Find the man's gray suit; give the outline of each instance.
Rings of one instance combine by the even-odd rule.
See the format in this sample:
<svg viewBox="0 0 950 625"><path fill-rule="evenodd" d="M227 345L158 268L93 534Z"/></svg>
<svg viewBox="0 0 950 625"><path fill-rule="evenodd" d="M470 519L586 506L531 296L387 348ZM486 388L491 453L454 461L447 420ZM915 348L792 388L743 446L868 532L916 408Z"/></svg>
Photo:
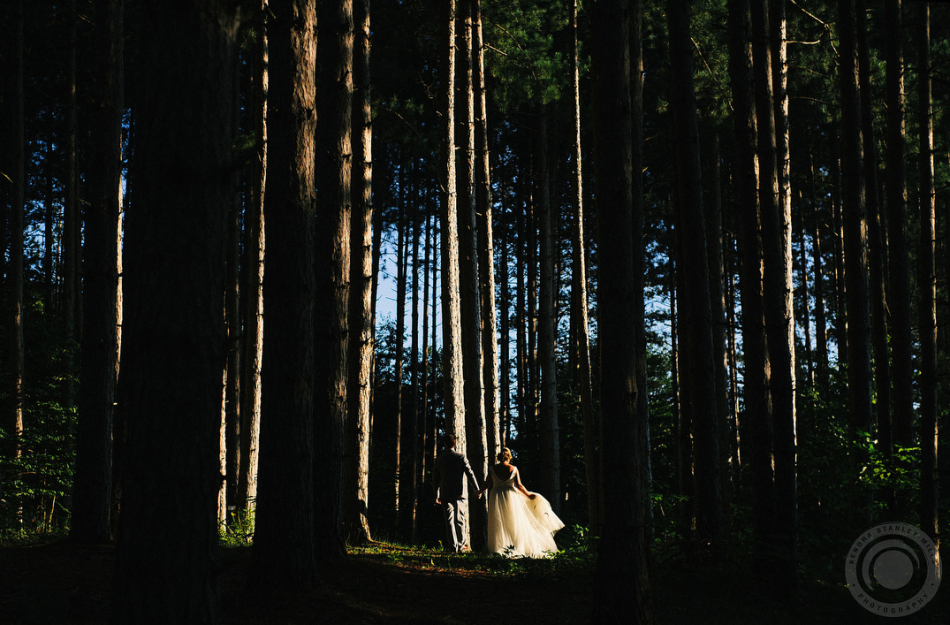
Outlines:
<svg viewBox="0 0 950 625"><path fill-rule="evenodd" d="M468 461L464 455L452 448L444 448L434 463L434 479L436 487L436 499L441 502L445 517L447 540L446 548L459 553L464 545L464 531L466 500L464 494L464 486L466 475L470 480L474 490L478 490L478 481Z"/></svg>

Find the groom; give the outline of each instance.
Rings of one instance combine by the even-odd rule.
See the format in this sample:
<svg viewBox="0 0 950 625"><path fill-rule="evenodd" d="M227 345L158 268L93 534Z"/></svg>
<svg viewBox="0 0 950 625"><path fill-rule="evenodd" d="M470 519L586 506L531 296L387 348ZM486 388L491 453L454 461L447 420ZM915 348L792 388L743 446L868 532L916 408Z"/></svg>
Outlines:
<svg viewBox="0 0 950 625"><path fill-rule="evenodd" d="M448 434L443 437L443 448L434 465L433 476L436 487L436 504L442 504L446 524L447 548L457 553L465 549L464 540L465 502L464 489L465 477L468 476L474 488L473 492L478 491L478 483L474 473L466 457L455 449L457 442L455 436Z"/></svg>

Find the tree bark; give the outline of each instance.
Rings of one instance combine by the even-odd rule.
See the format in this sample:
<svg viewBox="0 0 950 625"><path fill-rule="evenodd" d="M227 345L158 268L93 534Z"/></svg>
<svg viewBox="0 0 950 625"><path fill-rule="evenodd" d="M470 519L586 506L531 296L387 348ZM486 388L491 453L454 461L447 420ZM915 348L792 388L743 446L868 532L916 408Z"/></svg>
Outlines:
<svg viewBox="0 0 950 625"><path fill-rule="evenodd" d="M267 168L267 99L269 85L268 66L268 37L266 27L262 26L259 31L252 62L252 98L254 131L257 139L257 157L253 163L249 197L245 210L245 274L244 291L243 374L241 418L241 446L237 506L240 511L254 509L257 495L261 400L261 368L263 352L263 287L264 265L264 196ZM262 16L269 0L262 0L260 10Z"/></svg>
<svg viewBox="0 0 950 625"><path fill-rule="evenodd" d="M458 135L458 151L459 203L458 214L460 298L466 433L466 456L479 479L486 477L488 468L485 400L483 369L482 323L479 284L475 182L475 102L474 91L472 0L460 0L458 20L458 44L459 64L457 68L459 98L456 102ZM469 498L472 550L480 550L487 540L487 499Z"/></svg>
<svg viewBox="0 0 950 625"><path fill-rule="evenodd" d="M371 541L370 527L368 522L371 370L375 341L372 312L373 258L372 223L374 207L372 200L372 98L370 74L371 35L370 14L370 0L354 0L354 20L357 36L354 56L355 90L353 101L353 163L354 167L350 240L350 282L349 325L350 331L347 400L347 419L345 425L343 508L346 540L351 544L358 545Z"/></svg>
<svg viewBox="0 0 950 625"><path fill-rule="evenodd" d="M545 105L541 105L538 167L540 238L540 270L539 367L541 376L539 425L540 443L539 467L541 475L540 490L549 500L555 513L560 513L560 454L557 388L556 336L555 297L556 288L555 260L555 233L558 229L556 211L552 205L550 190L548 143L548 118Z"/></svg>
<svg viewBox="0 0 950 625"><path fill-rule="evenodd" d="M89 158L92 165L88 181L83 272L86 313L84 319L79 412L77 431L77 461L74 491L71 538L82 543L101 543L109 541L112 477L112 429L117 353L118 238L121 171L121 129L123 105L123 0L96 3L94 65L99 69L92 84L96 106L91 108Z"/></svg>
<svg viewBox="0 0 950 625"><path fill-rule="evenodd" d="M573 168L572 176L574 184L572 243L572 262L571 283L572 311L576 319L576 345L579 368L578 381L584 437L585 474L587 487L589 528L592 536L600 536L602 521L599 489L600 443L592 403L593 399L591 375L589 317L588 310L586 254L585 250L581 124L577 31L577 0L567 0L569 5L571 45L570 49L573 129L573 148L571 156Z"/></svg>
<svg viewBox="0 0 950 625"><path fill-rule="evenodd" d="M457 451L465 454L465 408L462 366L461 315L459 300L458 200L456 190L455 153L455 84L456 0L448 0L444 5L442 41L442 82L440 86L444 118L442 131L443 199L440 231L442 255L442 316L443 340L442 361L445 390L444 394L445 432L457 437Z"/></svg>
<svg viewBox="0 0 950 625"><path fill-rule="evenodd" d="M775 588L782 593L791 593L797 586L797 556L795 402L794 317L792 306L792 269L790 235L790 204L784 206L779 162L780 152L777 139L769 22L769 0L753 0L751 4L758 141L759 189L763 259L763 297L770 370L769 387L772 405L775 484L777 558L774 564Z"/></svg>
<svg viewBox="0 0 950 625"><path fill-rule="evenodd" d="M24 31L24 0L18 0L14 10L13 113L13 193L10 223L10 264L8 272L12 337L11 362L10 413L5 420L6 433L12 440L9 452L12 457L20 457L23 431L25 356L24 329L24 244L26 144L25 139L24 90L24 56L25 52Z"/></svg>
<svg viewBox="0 0 950 625"><path fill-rule="evenodd" d="M856 37L855 0L839 0L839 22L841 26L841 40L839 65L842 96L841 144L843 217L845 232L845 267L847 300L849 417L853 435L860 431L869 432L871 409L871 376L870 372L868 278L865 190L865 183L861 166L863 155L861 136L858 76L858 53ZM860 468L857 464L853 468L856 477ZM854 520L859 525L863 525L863 521Z"/></svg>
<svg viewBox="0 0 950 625"><path fill-rule="evenodd" d="M902 13L900 0L885 0L885 20L887 31L885 50L886 58L886 81L887 127L886 172L889 284L888 306L893 323L889 329L892 347L892 368L893 402L892 406L893 440L896 445L907 447L913 445L913 402L911 353L912 349L910 269L910 261L906 229L907 196L905 175L904 80Z"/></svg>
<svg viewBox="0 0 950 625"><path fill-rule="evenodd" d="M185 4L140 6L139 32L145 33L138 55L143 78L138 95L138 202L129 216L127 232L127 307L125 319L123 375L129 387L128 453L117 549L113 621L117 623L215 623L219 609L216 501L220 480L218 471L219 385L224 361L225 331L222 319L227 218L232 202L230 172L233 168L232 142L238 19L236 7ZM175 501L176 523L155 523L155 519L167 514L168 502Z"/></svg>
<svg viewBox="0 0 950 625"><path fill-rule="evenodd" d="M347 402L348 305L349 301L352 150L351 125L353 93L354 39L353 0L335 0L318 4L321 35L318 45L320 98L318 98L317 172L320 177L317 212L316 275L315 345L314 446L314 480L315 508L314 538L315 554L319 561L343 558L346 552L342 518L343 444Z"/></svg>
<svg viewBox="0 0 950 625"><path fill-rule="evenodd" d="M677 217L677 228L683 253L681 268L685 280L684 305L688 333L690 400L693 425L698 522L697 529L704 540L718 540L722 530L718 420L716 397L716 373L713 355L713 323L710 301L710 284L703 199L702 178L691 53L693 48L690 36L688 0L669 0L667 5L670 39L671 92L670 97L674 158L676 165L676 197L674 204Z"/></svg>
<svg viewBox="0 0 950 625"><path fill-rule="evenodd" d="M495 289L493 206L491 191L491 166L488 137L489 133L482 19L481 14L481 0L472 0L474 35L473 39L474 65L474 86L477 91L475 100L476 174L476 204L477 228L481 235L478 239L478 254L482 326L483 382L487 435L487 463L491 464L501 445L499 395L499 375L498 316L496 308Z"/></svg>
<svg viewBox="0 0 950 625"><path fill-rule="evenodd" d="M309 589L315 577L313 523L313 460L312 453L314 361L313 347L314 285L314 173L315 39L316 9L314 0L268 0L269 87L267 101L267 176L263 209L267 250L263 292L267 338L263 348L260 465L254 539L254 562L249 582L263 589Z"/></svg>
<svg viewBox="0 0 950 625"><path fill-rule="evenodd" d="M859 51L859 86L860 90L864 157L863 171L865 179L869 253L869 294L871 305L872 339L875 378L877 431L880 446L889 462L893 449L892 442L890 401L891 387L889 364L887 309L887 294L885 269L886 239L882 230L882 218L878 192L878 162L873 120L870 60L870 49L867 29L866 0L859 0L856 4L856 23Z"/></svg>
<svg viewBox="0 0 950 625"><path fill-rule="evenodd" d="M729 0L729 30L730 78L733 100L736 143L735 199L740 226L738 239L740 259L740 294L742 313L742 329L745 363L744 379L745 419L749 425L751 438L754 550L755 570L762 576L771 566L771 542L774 530L775 498L773 483L771 402L768 389L770 374L765 328L762 277L762 242L760 238L760 218L756 162L757 139L753 79L753 65L750 6L748 0Z"/></svg>
<svg viewBox="0 0 950 625"><path fill-rule="evenodd" d="M930 8L928 3L921 3L918 8L917 42L918 46L918 97L920 180L919 198L920 204L920 243L919 266L920 301L918 305L920 320L920 416L921 420L920 527L932 540L936 540L939 530L938 519L939 483L937 478L938 450L937 356L935 237L934 141L930 44Z"/></svg>
<svg viewBox="0 0 950 625"><path fill-rule="evenodd" d="M637 356L636 334L628 321L635 316L636 301L634 263L630 248L634 235L633 215L641 198L633 197L632 134L630 111L630 53L640 55L640 32L634 31L632 43L630 35L631 12L637 24L642 7L638 0L629 4L619 0L595 0L592 6L592 62L594 85L595 160L600 234L600 264L610 269L599 274L599 300L602 373L601 402L603 418L604 499L604 530L599 546L595 582L594 623L652 623L654 619L645 534L645 514L639 466L646 461L642 456L640 415L638 407ZM638 67L639 59L634 58L633 65Z"/></svg>

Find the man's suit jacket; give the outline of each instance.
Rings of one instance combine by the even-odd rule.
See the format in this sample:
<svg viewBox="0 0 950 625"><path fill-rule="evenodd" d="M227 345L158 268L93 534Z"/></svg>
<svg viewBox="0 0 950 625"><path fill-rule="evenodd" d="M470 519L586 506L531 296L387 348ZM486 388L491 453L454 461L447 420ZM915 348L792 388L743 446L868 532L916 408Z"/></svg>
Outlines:
<svg viewBox="0 0 950 625"><path fill-rule="evenodd" d="M443 501L447 501L463 499L463 489L466 475L477 490L478 482L472 469L466 457L454 449L444 449L437 458L434 467L434 479L436 487L436 498Z"/></svg>

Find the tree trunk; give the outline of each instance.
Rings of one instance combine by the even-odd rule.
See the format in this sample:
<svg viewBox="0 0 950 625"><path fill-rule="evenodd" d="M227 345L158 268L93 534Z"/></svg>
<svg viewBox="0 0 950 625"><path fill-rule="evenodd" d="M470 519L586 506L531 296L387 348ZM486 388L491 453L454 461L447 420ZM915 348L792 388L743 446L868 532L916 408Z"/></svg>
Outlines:
<svg viewBox="0 0 950 625"><path fill-rule="evenodd" d="M459 0L458 37L459 64L457 68L459 99L456 103L459 146L458 175L460 180L458 218L460 275L461 331L467 439L466 455L473 469L481 480L488 472L486 420L483 368L482 324L479 279L475 182L475 103L473 77L473 36L472 5L475 0ZM473 550L480 550L487 540L487 498L480 499L469 497L469 517Z"/></svg>
<svg viewBox="0 0 950 625"><path fill-rule="evenodd" d="M865 187L861 163L863 156L861 134L858 77L858 53L856 35L855 0L839 0L839 21L841 28L840 64L842 93L841 145L843 218L845 231L845 267L847 300L849 417L853 435L860 431L870 431L871 391L869 335L868 273L865 192ZM852 468L856 472L861 469L859 464ZM854 520L861 527L863 521Z"/></svg>
<svg viewBox="0 0 950 625"><path fill-rule="evenodd" d="M357 31L354 57L355 87L352 118L356 128L352 138L354 164L350 242L350 278L349 327L351 332L349 346L349 368L347 387L347 419L345 425L343 508L346 541L355 545L364 544L372 540L368 519L371 373L375 340L372 312L373 258L372 224L374 207L372 200L372 98L370 74L371 34L369 0L354 0L354 21Z"/></svg>
<svg viewBox="0 0 950 625"><path fill-rule="evenodd" d="M886 154L886 169L889 287L888 306L893 323L891 327L893 403L892 408L893 440L896 445L907 447L913 445L913 404L911 351L912 347L910 273L910 262L906 229L907 196L905 174L904 93L903 76L904 72L901 0L885 0L885 20L887 31L885 50L886 58L887 145Z"/></svg>
<svg viewBox="0 0 950 625"><path fill-rule="evenodd" d="M755 106L753 94L753 67L750 6L747 0L729 0L729 29L730 78L733 100L736 141L735 199L740 227L739 232L740 276L743 344L745 361L744 382L745 415L751 434L751 443L754 549L755 570L764 575L771 566L771 537L774 531L775 494L773 489L771 404L768 390L770 372L765 331L762 277L762 247L757 189L756 151L757 147Z"/></svg>
<svg viewBox="0 0 950 625"><path fill-rule="evenodd" d="M269 89L267 99L267 175L264 202L265 237L267 242L266 275L263 291L267 338L263 351L260 437L264 444L260 453L254 544L254 562L249 582L264 589L308 589L314 580L312 417L313 413L314 218L314 129L315 29L316 11L314 0L268 0Z"/></svg>
<svg viewBox="0 0 950 625"><path fill-rule="evenodd" d="M598 429L592 405L592 394L586 260L584 226L583 181L581 138L581 123L577 33L577 0L569 0L571 44L570 51L571 73L571 86L573 98L573 150L571 155L573 167L574 197L573 208L571 293L572 301L572 311L576 319L576 345L579 368L578 377L581 412L584 436L584 451L588 505L589 530L593 536L601 536L602 512L599 505L601 495L598 490L601 442L597 438Z"/></svg>
<svg viewBox="0 0 950 625"><path fill-rule="evenodd" d="M600 273L599 302L602 374L601 402L603 418L604 499L604 529L599 546L595 582L594 623L652 623L654 619L645 534L645 518L640 467L646 458L641 457L640 420L638 401L636 334L628 321L634 317L636 305L634 262L629 248L634 236L633 213L639 209L640 197L633 197L632 138L630 111L630 63L627 51L640 55L640 31L630 36L631 11L635 25L643 8L638 0L630 4L619 0L596 0L592 6L592 55L595 137L595 160L600 231L600 265L609 269Z"/></svg>
<svg viewBox="0 0 950 625"><path fill-rule="evenodd" d="M936 330L935 210L932 87L930 49L930 4L920 3L918 10L917 40L918 44L918 99L920 174L920 244L919 267L920 301L918 305L921 343L920 408L921 422L920 527L932 540L936 540L939 528L937 515L939 498L937 477L938 431Z"/></svg>
<svg viewBox="0 0 950 625"><path fill-rule="evenodd" d="M10 224L10 264L8 272L12 337L11 362L10 413L5 420L5 429L12 440L9 452L12 457L20 457L23 431L25 356L24 329L24 289L25 179L26 157L24 102L24 0L19 0L14 10L13 111L13 197Z"/></svg>
<svg viewBox="0 0 950 625"><path fill-rule="evenodd" d="M233 200L230 176L221 174L233 170L232 137L238 21L237 9L180 4L140 6L139 32L149 33L140 43L138 60L144 76L136 102L141 125L137 134L139 201L129 217L127 233L127 312L125 318L123 375L129 387L128 453L117 549L113 619L117 623L217 623L219 608L216 501L220 481L218 472L219 384L224 361L225 330L222 318L227 217ZM169 501L175 501L177 523L153 522L167 513Z"/></svg>
<svg viewBox="0 0 950 625"><path fill-rule="evenodd" d="M688 0L668 0L667 7L670 37L670 65L672 77L670 99L674 157L676 164L676 198L674 204L677 217L677 229L683 253L681 268L685 280L684 305L688 334L690 399L695 451L698 509L698 531L703 540L717 540L721 533L722 523L718 421L716 394L716 372L713 354L713 323L710 301L710 282L707 252L698 128L696 118L696 104L693 84L692 41L690 37Z"/></svg>
<svg viewBox="0 0 950 625"><path fill-rule="evenodd" d="M825 308L824 285L824 271L822 255L822 231L818 195L815 185L815 175L814 158L810 153L809 158L809 169L810 195L812 200L811 217L812 258L815 307L815 336L817 359L816 366L818 375L817 380L822 389L827 385L828 363L827 328Z"/></svg>
<svg viewBox="0 0 950 625"><path fill-rule="evenodd" d="M395 303L396 307L395 348L394 358L395 392L395 450L394 500L395 504L394 519L397 529L402 529L400 512L405 502L405 493L403 487L403 470L407 436L404 421L404 384L405 303L406 283L406 227L407 200L404 190L407 183L404 163L398 169L398 196L395 209L400 212L396 222L397 236L396 263L397 267Z"/></svg>
<svg viewBox="0 0 950 625"><path fill-rule="evenodd" d="M421 221L419 207L419 199L414 192L410 197L413 210L412 241L412 261L411 322L410 374L411 402L409 432L408 458L403 462L407 470L402 471L407 489L405 500L407 505L402 507L405 514L403 526L408 529L412 544L417 544L418 473L419 459L419 332L419 238Z"/></svg>
<svg viewBox="0 0 950 625"><path fill-rule="evenodd" d="M243 376L241 418L241 446L237 506L238 510L254 509L257 493L261 399L261 368L263 352L263 310L264 240L264 195L267 167L267 96L269 84L267 28L260 28L252 62L252 113L258 156L253 163L249 199L245 209L245 250L244 317ZM261 0L261 11L266 10L268 0Z"/></svg>
<svg viewBox="0 0 950 625"><path fill-rule="evenodd" d="M792 309L790 223L790 203L785 207L783 200L776 126L769 24L769 0L753 0L751 4L758 141L759 195L764 266L763 275L763 298L770 369L769 388L771 394L774 444L777 558L775 562L775 588L782 593L791 593L797 587L797 555L795 405L794 317Z"/></svg>
<svg viewBox="0 0 950 625"><path fill-rule="evenodd" d="M78 114L77 93L77 35L75 23L70 25L68 71L70 88L67 97L66 172L64 219L62 242L64 289L64 318L66 330L66 341L69 346L66 352L67 369L70 373L67 382L67 407L73 407L75 399L75 390L74 386L76 350L74 346L79 340L78 332L82 322L82 288L80 271L81 253L82 212L79 207L78 193L80 181L77 164ZM76 14L76 0L70 0L71 13Z"/></svg>
<svg viewBox="0 0 950 625"><path fill-rule="evenodd" d="M457 203L455 161L455 80L456 0L448 0L444 5L442 41L442 77L441 92L444 121L442 140L443 187L445 195L442 204L441 226L442 272L442 317L443 339L442 362L445 388L444 392L445 432L457 437L457 451L465 454L465 407L462 365L461 320L459 288L458 207Z"/></svg>
<svg viewBox="0 0 950 625"><path fill-rule="evenodd" d="M710 200L706 207L706 240L709 281L713 359L715 368L715 401L718 429L721 505L724 518L728 520L734 496L729 468L730 446L729 439L732 421L729 400L728 360L726 346L724 271L721 179L719 137L717 132L713 139L712 162L710 169L712 174Z"/></svg>
<svg viewBox="0 0 950 625"><path fill-rule="evenodd" d="M314 483L322 487L314 489L314 533L315 555L318 560L330 560L345 557L342 516L343 442L347 402L348 305L349 301L352 147L351 124L353 94L354 40L353 0L335 0L318 4L321 35L318 44L320 98L317 102L318 127L317 142L319 189L316 217L316 300L319 304L315 310L314 465Z"/></svg>
<svg viewBox="0 0 950 625"><path fill-rule="evenodd" d="M481 14L481 0L472 0L473 6L474 85L477 92L475 102L476 130L476 179L477 227L482 236L478 240L479 271L482 327L483 379L487 435L487 464L491 464L502 445L501 439L499 371L498 322L495 295L495 286L493 214L491 188L491 166L488 137L489 133L482 19Z"/></svg>
<svg viewBox="0 0 950 625"><path fill-rule="evenodd" d="M859 83L861 103L861 118L864 155L863 171L865 179L869 253L869 292L870 296L876 399L877 433L880 446L889 462L892 453L890 399L891 389L888 346L887 301L886 276L884 272L885 260L885 237L882 231L881 211L878 192L878 162L873 120L870 60L870 50L867 31L866 0L859 0L856 4L856 23L859 51Z"/></svg>
<svg viewBox="0 0 950 625"><path fill-rule="evenodd" d="M537 169L538 173L537 182L540 188L539 208L540 230L540 283L539 368L541 373L539 426L540 442L539 466L540 474L540 490L549 500L555 512L559 514L561 501L560 484L560 452L557 395L556 329L555 306L556 279L554 262L555 248L555 235L558 219L550 197L550 182L548 162L548 120L546 107L542 105L540 119L540 130Z"/></svg>
<svg viewBox="0 0 950 625"><path fill-rule="evenodd" d="M103 543L109 541L112 477L112 427L117 358L117 326L118 250L117 246L120 206L119 196L121 173L121 130L123 103L123 0L96 4L94 64L98 69L93 85L95 106L91 108L89 158L92 165L88 182L83 273L86 313L84 319L79 412L77 431L77 462L74 489L71 539L83 543Z"/></svg>

